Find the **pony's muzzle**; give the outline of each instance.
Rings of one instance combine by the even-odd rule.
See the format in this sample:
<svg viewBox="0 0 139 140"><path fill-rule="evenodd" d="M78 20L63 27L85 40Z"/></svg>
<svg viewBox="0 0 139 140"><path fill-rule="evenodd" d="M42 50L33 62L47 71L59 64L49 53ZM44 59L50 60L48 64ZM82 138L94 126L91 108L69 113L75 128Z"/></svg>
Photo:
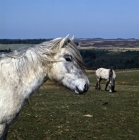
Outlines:
<svg viewBox="0 0 139 140"><path fill-rule="evenodd" d="M79 94L82 94L87 92L89 88L89 84L90 83L86 82L82 90L77 87L79 86L76 86L76 88L75 92Z"/></svg>

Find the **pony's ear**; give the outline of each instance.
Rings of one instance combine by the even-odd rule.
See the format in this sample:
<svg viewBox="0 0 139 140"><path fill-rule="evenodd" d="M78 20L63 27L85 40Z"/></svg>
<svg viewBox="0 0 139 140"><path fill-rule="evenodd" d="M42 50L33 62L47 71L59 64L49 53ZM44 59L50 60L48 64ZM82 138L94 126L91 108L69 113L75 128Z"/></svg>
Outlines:
<svg viewBox="0 0 139 140"><path fill-rule="evenodd" d="M71 39L71 41L75 42L74 41L74 37L75 39L74 35Z"/></svg>
<svg viewBox="0 0 139 140"><path fill-rule="evenodd" d="M69 40L69 35L70 37L69 33L65 38L62 39L60 43L60 47L63 47Z"/></svg>

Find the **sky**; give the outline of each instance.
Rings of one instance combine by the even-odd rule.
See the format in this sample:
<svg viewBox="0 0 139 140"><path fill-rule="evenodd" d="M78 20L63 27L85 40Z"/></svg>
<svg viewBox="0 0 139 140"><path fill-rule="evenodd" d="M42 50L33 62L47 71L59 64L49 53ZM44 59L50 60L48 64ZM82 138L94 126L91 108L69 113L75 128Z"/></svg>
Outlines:
<svg viewBox="0 0 139 140"><path fill-rule="evenodd" d="M102 38L106 39L115 38L125 38L123 39L134 38L139 39L139 0L0 0L0 39L29 39L44 38L48 38L65 37L68 33L72 38L73 34L76 38Z"/></svg>

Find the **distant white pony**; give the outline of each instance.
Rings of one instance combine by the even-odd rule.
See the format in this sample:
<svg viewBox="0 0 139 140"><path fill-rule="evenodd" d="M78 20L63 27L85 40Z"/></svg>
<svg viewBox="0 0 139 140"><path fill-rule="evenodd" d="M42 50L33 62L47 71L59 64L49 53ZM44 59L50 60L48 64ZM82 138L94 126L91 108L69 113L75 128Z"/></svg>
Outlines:
<svg viewBox="0 0 139 140"><path fill-rule="evenodd" d="M5 140L9 126L14 123L18 116L25 102L35 90L39 88L48 78L53 81L58 82L68 88L75 91L75 93L80 94L87 92L89 85L89 81L86 75L84 65L80 54L77 47L73 41L73 38L69 40L69 35L64 38L57 38L53 40L46 42L42 43L38 45L21 50L17 50L13 52L1 55L0 56L0 140Z"/></svg>
<svg viewBox="0 0 139 140"><path fill-rule="evenodd" d="M97 80L96 87L95 88L99 90L101 90L101 88L100 84L101 80L106 80L106 83L105 90L107 90L108 83L109 85L109 92L114 92L115 90L115 81L116 75L115 71L111 68L111 69L100 68L96 70L96 76Z"/></svg>

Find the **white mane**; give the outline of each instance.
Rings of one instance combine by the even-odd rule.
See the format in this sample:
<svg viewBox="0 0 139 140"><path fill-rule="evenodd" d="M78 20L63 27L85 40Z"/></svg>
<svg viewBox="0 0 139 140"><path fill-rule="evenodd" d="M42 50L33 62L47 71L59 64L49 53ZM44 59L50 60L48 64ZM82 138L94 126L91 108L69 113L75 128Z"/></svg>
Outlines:
<svg viewBox="0 0 139 140"><path fill-rule="evenodd" d="M83 61L82 60L79 52L77 48L75 47L77 47L72 40L71 38L71 41L68 37L63 41L61 40L64 38L57 38L53 40L44 42L40 44L36 45L33 47L29 47L22 49L16 50L10 53L7 53L3 55L0 55L0 68L2 68L2 63L13 61L14 61L13 66L16 70L19 75L27 73L30 68L34 70L34 72L36 71L35 69L41 64L46 66L47 68L49 64L50 65L52 65L50 64L58 61L54 59L53 59L52 55L53 56L63 47L67 47L72 54L74 58L75 61L79 64L82 69L84 69ZM67 44L70 46L69 48L67 45Z"/></svg>

